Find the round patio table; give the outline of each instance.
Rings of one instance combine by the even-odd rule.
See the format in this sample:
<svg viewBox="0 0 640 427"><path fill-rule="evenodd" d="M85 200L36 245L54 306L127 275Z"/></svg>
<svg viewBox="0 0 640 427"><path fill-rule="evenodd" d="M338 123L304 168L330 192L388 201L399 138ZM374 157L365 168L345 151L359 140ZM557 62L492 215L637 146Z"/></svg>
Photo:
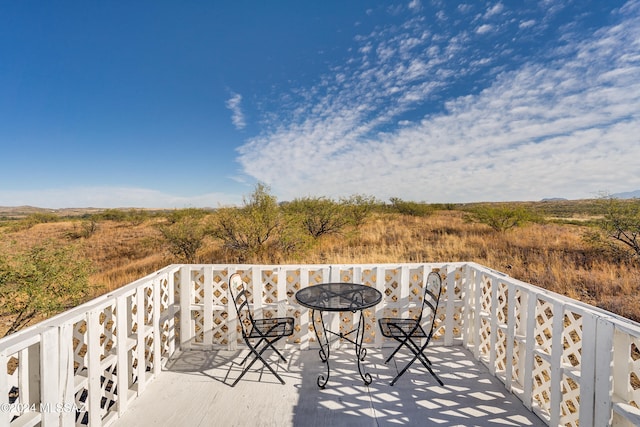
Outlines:
<svg viewBox="0 0 640 427"><path fill-rule="evenodd" d="M321 361L326 363L327 371L326 376L322 374L318 375L317 383L319 387L324 388L329 380L330 372L329 362L330 350L330 344L329 335L333 335L346 340L354 344L358 370L366 386L372 382L371 374L363 372L362 362L366 356L366 350L362 345L364 337L365 326L363 316L363 310L374 306L382 300L382 295L376 288L355 283L324 283L307 287L297 291L295 297L299 304L312 310L312 318L315 334L320 347L319 353ZM357 327L346 333L332 331L326 328L323 312L347 312L360 313ZM322 340L316 327L316 313L318 313L319 322L322 326ZM355 341L348 336L355 332L356 336Z"/></svg>

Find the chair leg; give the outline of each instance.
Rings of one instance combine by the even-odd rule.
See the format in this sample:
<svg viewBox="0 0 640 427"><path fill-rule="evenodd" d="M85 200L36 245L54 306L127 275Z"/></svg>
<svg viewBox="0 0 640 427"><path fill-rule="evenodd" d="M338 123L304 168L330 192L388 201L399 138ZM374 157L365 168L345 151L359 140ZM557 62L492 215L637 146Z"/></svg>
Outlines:
<svg viewBox="0 0 640 427"><path fill-rule="evenodd" d="M243 370L239 377L235 380L231 386L234 387L258 359L259 359L283 385L285 382L262 356L263 353L270 347L275 349L272 345L281 338L271 341L265 339L261 339L260 344L262 341L266 341L266 343L260 351L258 352L255 347L251 345L248 339L244 339L251 352L244 357L242 365L247 360L249 355L254 354L253 360Z"/></svg>
<svg viewBox="0 0 640 427"><path fill-rule="evenodd" d="M444 386L444 384L432 369L430 365L432 365L429 359L423 353L429 343L429 339L422 347L418 347L418 345L410 339L409 340L405 340L401 343L393 354L394 354L404 345L410 349L414 356L396 376L389 385L393 386L398 379L403 375L414 362L418 359L422 364L430 373L436 380L440 386Z"/></svg>
<svg viewBox="0 0 640 427"><path fill-rule="evenodd" d="M387 364L395 355L402 347L404 345L406 345L406 339L401 341L399 340L398 340L400 343L396 348L391 354L392 355L388 356L384 363Z"/></svg>

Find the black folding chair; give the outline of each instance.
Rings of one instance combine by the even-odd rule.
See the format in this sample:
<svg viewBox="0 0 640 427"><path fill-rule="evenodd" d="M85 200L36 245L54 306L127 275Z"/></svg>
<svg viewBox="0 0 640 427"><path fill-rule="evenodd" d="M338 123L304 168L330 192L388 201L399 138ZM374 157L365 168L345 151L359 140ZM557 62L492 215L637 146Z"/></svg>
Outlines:
<svg viewBox="0 0 640 427"><path fill-rule="evenodd" d="M234 304L241 326L243 339L250 351L239 365L244 365L250 355L254 356L251 362L245 366L242 372L232 385L234 387L258 359L275 375L282 384L286 383L276 372L263 357L263 353L270 348L286 363L286 359L274 345L279 339L292 335L294 331L294 318L290 317L280 318L267 318L255 319L250 309L245 285L239 273L233 273L229 279L229 287ZM257 341L252 345L252 340Z"/></svg>
<svg viewBox="0 0 640 427"><path fill-rule="evenodd" d="M422 364L438 382L442 387L443 383L433 371L431 362L427 357L424 352L431 339L434 332L435 319L440 298L442 291L442 278L437 272L430 272L427 277L424 296L421 310L417 319L388 318L381 318L378 322L383 336L396 340L399 344L393 352L384 362L387 363L392 359L401 348L406 346L413 354L413 358L396 376L391 383L392 386L405 373L415 360L419 360ZM425 308L429 308L427 316L430 316L428 323L428 329L424 329L422 325L422 321ZM423 345L419 345L419 339L424 339Z"/></svg>

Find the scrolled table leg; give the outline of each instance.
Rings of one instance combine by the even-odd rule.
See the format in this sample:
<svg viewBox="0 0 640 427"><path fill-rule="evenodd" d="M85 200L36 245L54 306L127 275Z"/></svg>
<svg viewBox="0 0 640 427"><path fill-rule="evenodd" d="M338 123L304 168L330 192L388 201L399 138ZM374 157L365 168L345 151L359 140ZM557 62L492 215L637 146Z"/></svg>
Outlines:
<svg viewBox="0 0 640 427"><path fill-rule="evenodd" d="M320 374L317 379L317 384L320 388L324 388L329 380L330 374L329 360L330 352L330 346L328 334L323 320L322 311L319 311L319 319L322 326L324 340L320 338L316 327L315 314L315 310L312 310L312 316L313 326L317 341L320 347L319 352L319 356L322 362L326 364L327 371L326 375Z"/></svg>
<svg viewBox="0 0 640 427"><path fill-rule="evenodd" d="M364 318L363 311L360 311L360 317L357 332L355 344L355 350L357 362L358 370L366 386L372 383L372 378L369 373L365 372L361 362L363 362L366 356L367 352L363 345L365 329Z"/></svg>

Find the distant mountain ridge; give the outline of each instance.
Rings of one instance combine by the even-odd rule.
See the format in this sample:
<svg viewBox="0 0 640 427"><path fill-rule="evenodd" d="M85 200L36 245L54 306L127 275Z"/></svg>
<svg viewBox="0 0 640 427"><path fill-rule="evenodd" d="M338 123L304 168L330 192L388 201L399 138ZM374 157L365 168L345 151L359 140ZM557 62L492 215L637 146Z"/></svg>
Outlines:
<svg viewBox="0 0 640 427"><path fill-rule="evenodd" d="M626 192L616 193L611 195L612 197L617 198L623 199L640 198L640 190L634 190L636 191Z"/></svg>

